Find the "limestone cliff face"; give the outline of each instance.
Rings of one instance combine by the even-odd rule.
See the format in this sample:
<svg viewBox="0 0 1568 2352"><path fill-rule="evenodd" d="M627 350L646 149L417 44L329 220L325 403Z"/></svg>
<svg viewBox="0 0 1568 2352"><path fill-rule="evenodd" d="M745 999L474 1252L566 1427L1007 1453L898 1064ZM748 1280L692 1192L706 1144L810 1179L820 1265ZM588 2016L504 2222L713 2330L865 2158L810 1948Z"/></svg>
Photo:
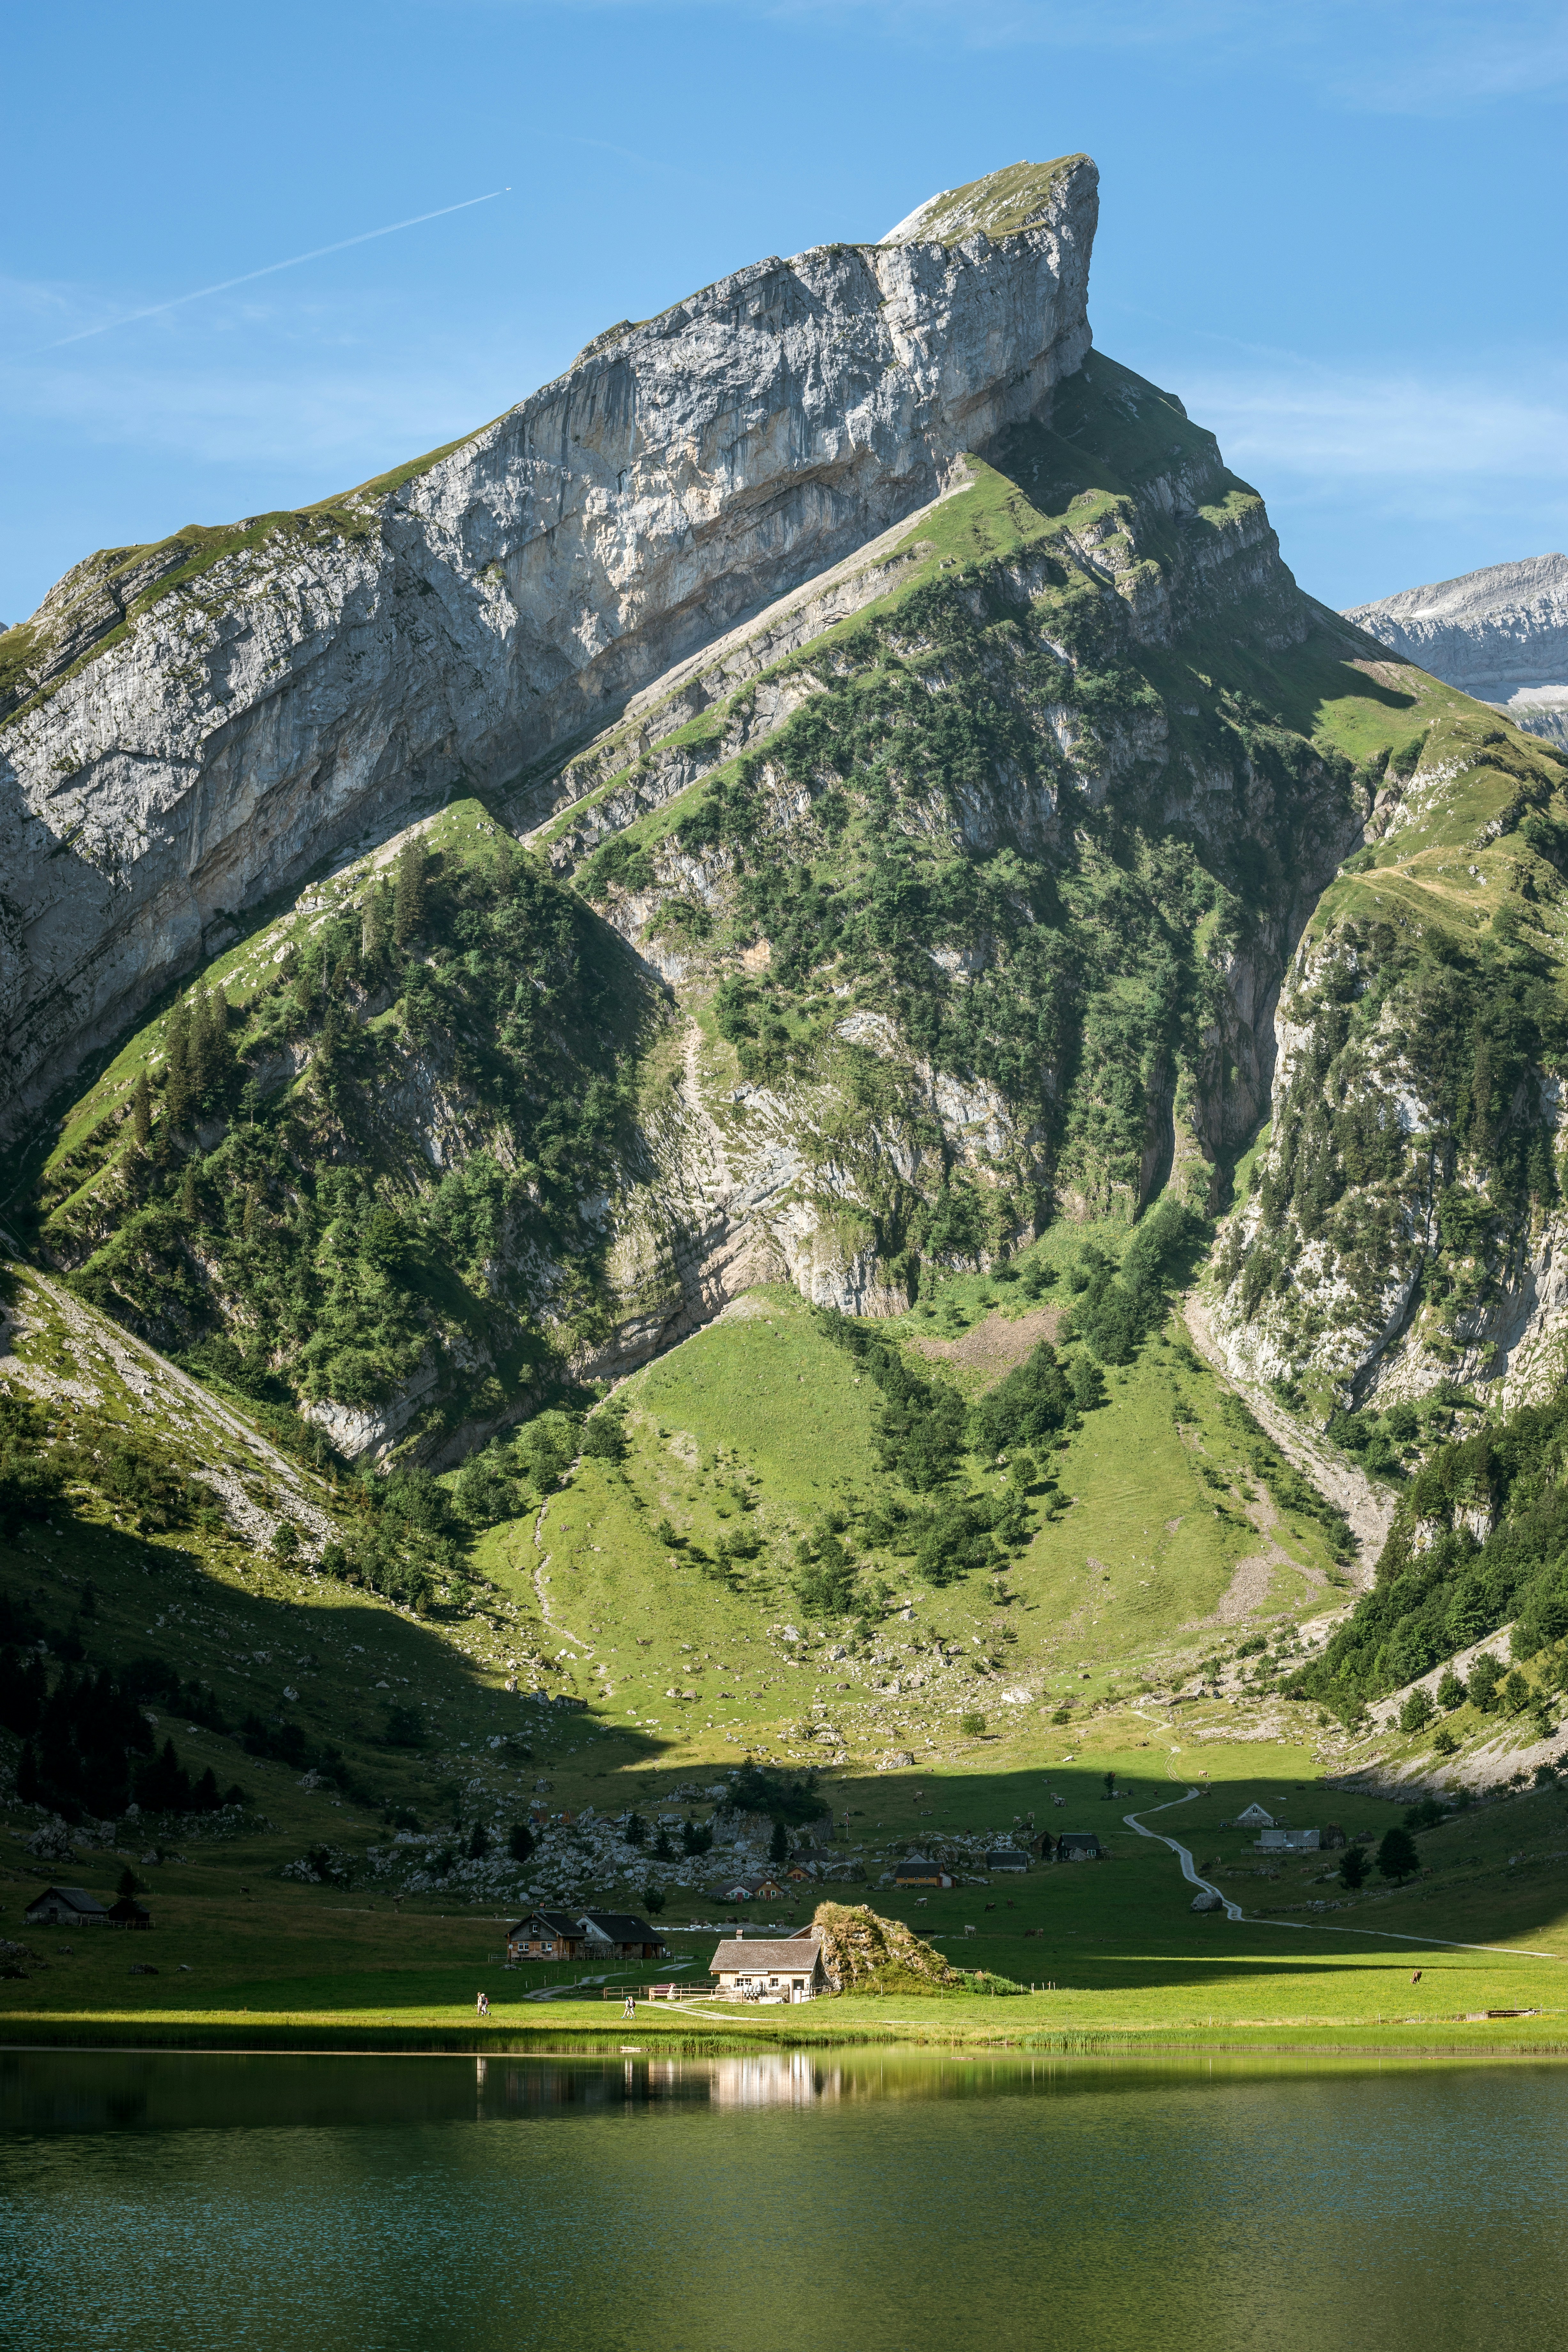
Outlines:
<svg viewBox="0 0 1568 2352"><path fill-rule="evenodd" d="M1565 761L1531 736L1503 728L1492 712L1405 673L1427 724L1402 775L1389 762L1366 829L1371 838L1322 896L1279 990L1270 1129L1216 1256L1214 1330L1237 1373L1267 1381L1325 1418L1338 1407L1376 1409L1478 1383L1504 1409L1542 1398L1562 1379L1568 1236L1561 1181L1568 1074L1551 983L1562 984L1560 908L1568 845Z"/></svg>
<svg viewBox="0 0 1568 2352"><path fill-rule="evenodd" d="M605 720L676 663L938 496L961 453L1039 410L1088 352L1087 279L1098 198L1095 166L1082 157L1005 178L1006 204L919 215L879 247L835 246L741 270L650 321L611 329L555 382L450 451L322 508L94 557L63 579L31 621L0 639L0 986L6 1019L0 1128L12 1128L171 980L230 935L229 918L458 785L496 787Z"/></svg>

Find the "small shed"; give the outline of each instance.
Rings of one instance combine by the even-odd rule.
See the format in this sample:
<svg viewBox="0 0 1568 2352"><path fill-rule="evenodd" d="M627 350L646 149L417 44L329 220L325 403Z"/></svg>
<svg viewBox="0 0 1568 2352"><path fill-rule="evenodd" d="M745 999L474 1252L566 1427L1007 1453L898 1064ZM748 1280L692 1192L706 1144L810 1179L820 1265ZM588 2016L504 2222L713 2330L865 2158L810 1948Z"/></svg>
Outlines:
<svg viewBox="0 0 1568 2352"><path fill-rule="evenodd" d="M1255 1843L1255 1850L1273 1852L1316 1852L1320 1846L1320 1832L1316 1828L1290 1829L1280 1827L1273 1827L1262 1831Z"/></svg>
<svg viewBox="0 0 1568 2352"><path fill-rule="evenodd" d="M1258 1804L1254 1802L1235 1817L1235 1825L1240 1827L1272 1828L1276 1826L1274 1819Z"/></svg>
<svg viewBox="0 0 1568 2352"><path fill-rule="evenodd" d="M150 1913L133 1897L127 1895L120 1899L108 1909L107 1921L110 1927L132 1929L151 1929L153 1925Z"/></svg>
<svg viewBox="0 0 1568 2352"><path fill-rule="evenodd" d="M109 1913L96 1898L80 1889L49 1886L26 1907L23 1916L28 1926L63 1925L83 1927L108 1924Z"/></svg>
<svg viewBox="0 0 1568 2352"><path fill-rule="evenodd" d="M990 1872L1024 1872L1027 1869L1028 1855L1024 1849L1014 1847L1003 1847L987 1852L984 1858L984 1868Z"/></svg>
<svg viewBox="0 0 1568 2352"><path fill-rule="evenodd" d="M899 1887L918 1885L951 1888L953 1884L952 1876L941 1864L916 1856L896 1865L893 1874L894 1885Z"/></svg>
<svg viewBox="0 0 1568 2352"><path fill-rule="evenodd" d="M1064 1832L1058 1840L1056 1857L1058 1863L1082 1861L1103 1858L1104 1851L1096 1832Z"/></svg>
<svg viewBox="0 0 1568 2352"><path fill-rule="evenodd" d="M751 1938L741 1936L720 1942L709 1967L721 1997L757 2001L798 2002L819 1997L832 1990L824 1965L820 1941L811 1937Z"/></svg>

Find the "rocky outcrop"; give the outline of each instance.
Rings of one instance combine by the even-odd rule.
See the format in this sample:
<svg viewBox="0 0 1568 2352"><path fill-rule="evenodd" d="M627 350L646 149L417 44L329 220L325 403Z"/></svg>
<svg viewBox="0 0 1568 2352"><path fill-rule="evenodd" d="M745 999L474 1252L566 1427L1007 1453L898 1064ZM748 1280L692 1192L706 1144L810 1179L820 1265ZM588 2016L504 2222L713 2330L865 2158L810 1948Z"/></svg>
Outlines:
<svg viewBox="0 0 1568 2352"><path fill-rule="evenodd" d="M1346 616L1384 644L1450 684L1504 709L1519 726L1568 747L1568 556L1552 554L1495 565L1447 581L1424 585L1352 610Z"/></svg>
<svg viewBox="0 0 1568 2352"><path fill-rule="evenodd" d="M0 639L0 996L6 1009L5 1126L11 1128L176 974L195 965L242 910L457 787L503 788L553 747L595 730L660 674L939 495L965 450L1039 411L1088 352L1087 278L1098 201L1095 166L1083 157L998 175L998 194L907 224L880 246L832 246L741 270L648 322L609 330L562 377L459 445L322 507L92 557L61 582L32 620Z"/></svg>
<svg viewBox="0 0 1568 2352"><path fill-rule="evenodd" d="M1563 1375L1568 1231L1557 1174L1568 1118L1560 1034L1533 987L1562 964L1554 912L1563 887L1558 863L1568 805L1562 760L1470 703L1440 714L1422 735L1405 775L1387 763L1367 829L1382 836L1348 861L1319 906L1286 974L1277 1004L1270 1128L1216 1255L1213 1329L1233 1378L1266 1384L1325 1422L1338 1408L1378 1410L1481 1382L1505 1411L1550 1393Z"/></svg>

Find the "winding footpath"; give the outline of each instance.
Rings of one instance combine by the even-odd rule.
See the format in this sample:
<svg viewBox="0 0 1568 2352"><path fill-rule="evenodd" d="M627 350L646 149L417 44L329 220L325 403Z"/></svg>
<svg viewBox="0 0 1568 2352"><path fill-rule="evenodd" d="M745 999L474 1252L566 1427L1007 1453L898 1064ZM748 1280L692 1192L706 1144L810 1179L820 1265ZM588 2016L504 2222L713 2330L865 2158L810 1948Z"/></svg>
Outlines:
<svg viewBox="0 0 1568 2352"><path fill-rule="evenodd" d="M1123 1815L1124 1822L1139 1834L1163 1843L1178 1856L1184 1879L1200 1890L1214 1895L1223 1906L1228 1919L1240 1922L1245 1916L1241 1908L1211 1882L1201 1876L1195 1868L1190 1850L1174 1839L1146 1828L1136 1813ZM1195 1787L1189 1787L1184 1795L1149 1811L1161 1811L1192 1801L1203 1792Z"/></svg>
<svg viewBox="0 0 1568 2352"><path fill-rule="evenodd" d="M1325 1922L1278 1918L1248 1914L1196 1870L1190 1850L1173 1838L1146 1828L1136 1812L1123 1815L1124 1823L1140 1834L1167 1845L1179 1858L1184 1878L1198 1889L1215 1895L1223 1906L1227 1919L1252 1927L1370 1937L1428 1946L1488 1952L1503 1957L1532 1957L1560 1961L1563 1955L1533 1948L1478 1943L1392 1930L1377 1927L1356 1927L1335 1926ZM1183 1796L1145 1811L1159 1812L1190 1801L1205 1792L1190 1786Z"/></svg>

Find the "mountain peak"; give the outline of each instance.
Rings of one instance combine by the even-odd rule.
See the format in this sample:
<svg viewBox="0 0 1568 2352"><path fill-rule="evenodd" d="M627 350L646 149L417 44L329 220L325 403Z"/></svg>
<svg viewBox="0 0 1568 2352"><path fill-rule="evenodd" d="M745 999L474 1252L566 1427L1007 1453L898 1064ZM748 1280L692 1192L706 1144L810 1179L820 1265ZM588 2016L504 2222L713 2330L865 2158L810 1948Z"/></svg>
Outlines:
<svg viewBox="0 0 1568 2352"><path fill-rule="evenodd" d="M1023 161L927 199L879 241L883 247L939 242L950 248L978 234L997 240L1045 225L1070 182L1079 182L1085 194L1098 189L1098 169L1087 154L1078 153L1038 163Z"/></svg>

